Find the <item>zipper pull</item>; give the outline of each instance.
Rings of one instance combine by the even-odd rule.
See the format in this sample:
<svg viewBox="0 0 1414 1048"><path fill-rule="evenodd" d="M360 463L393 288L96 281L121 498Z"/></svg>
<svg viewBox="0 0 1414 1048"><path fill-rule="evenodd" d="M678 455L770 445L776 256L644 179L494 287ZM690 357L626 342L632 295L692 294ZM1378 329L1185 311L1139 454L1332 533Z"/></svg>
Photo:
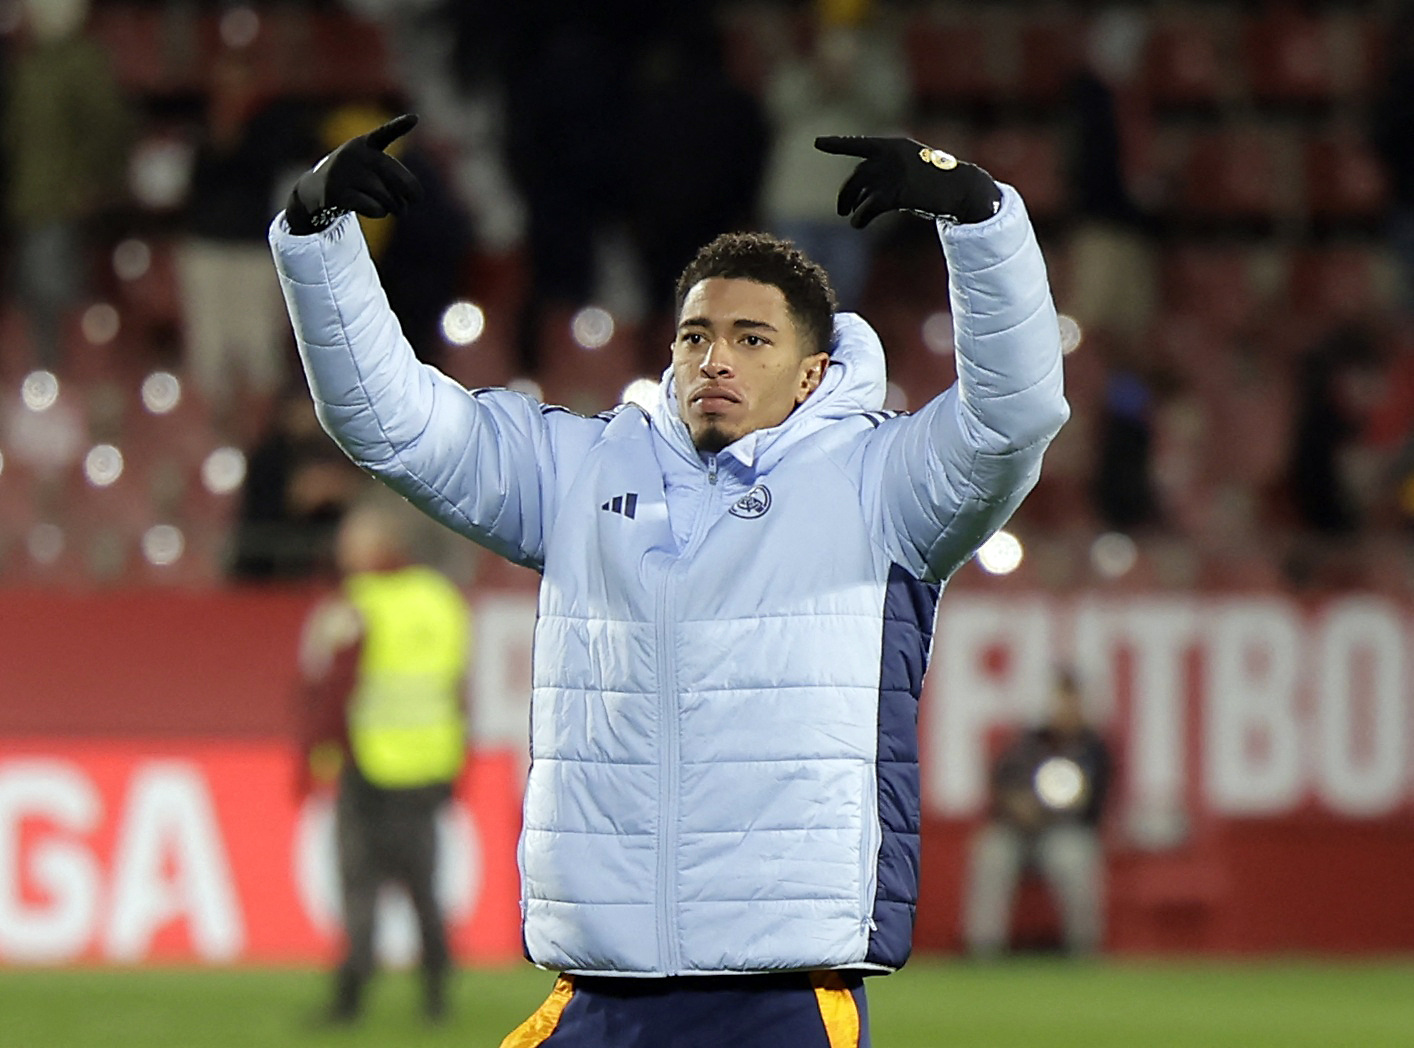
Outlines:
<svg viewBox="0 0 1414 1048"><path fill-rule="evenodd" d="M716 454L709 458L709 468L708 479L710 485L717 485L717 471L718 467Z"/></svg>

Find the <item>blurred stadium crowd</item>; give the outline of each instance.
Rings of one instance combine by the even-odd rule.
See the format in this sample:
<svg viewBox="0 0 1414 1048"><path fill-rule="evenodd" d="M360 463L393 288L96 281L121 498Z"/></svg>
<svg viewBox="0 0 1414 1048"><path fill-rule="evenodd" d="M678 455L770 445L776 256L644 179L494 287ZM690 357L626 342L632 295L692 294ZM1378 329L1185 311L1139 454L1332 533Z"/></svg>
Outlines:
<svg viewBox="0 0 1414 1048"><path fill-rule="evenodd" d="M1008 529L1016 543L1005 584L1048 587L1373 589L1407 597L1414 584L1414 86L1414 17L1396 2L986 2L433 0L3 0L0 10L4 294L0 304L0 578L7 584L99 585L301 578L326 569L328 534L365 482L320 433L304 390L263 236L295 176L338 142L406 109L424 119L401 155L428 193L407 219L365 226L392 303L419 355L471 386L508 384L577 410L596 411L638 392L667 362L672 281L694 249L721 230L760 226L792 237L829 268L843 302L875 323L890 354L892 408L916 407L953 380L943 262L926 224L897 217L862 235L834 216L833 193L848 164L813 152L814 135L903 132L976 162L1021 190L1038 225L1062 318L1073 419L1051 450L1040 485Z"/></svg>

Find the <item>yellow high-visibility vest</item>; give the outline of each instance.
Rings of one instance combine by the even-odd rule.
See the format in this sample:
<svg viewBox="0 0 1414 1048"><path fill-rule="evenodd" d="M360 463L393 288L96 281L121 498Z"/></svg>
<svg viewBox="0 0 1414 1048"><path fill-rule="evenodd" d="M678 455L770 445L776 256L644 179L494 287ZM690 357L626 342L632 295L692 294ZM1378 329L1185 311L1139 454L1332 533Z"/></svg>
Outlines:
<svg viewBox="0 0 1414 1048"><path fill-rule="evenodd" d="M394 571L353 574L345 582L345 592L362 619L364 628L356 688L349 708L349 738L355 764L371 784L386 788L408 788L453 780L464 760L465 740L462 694L471 637L469 611L460 592L446 578L430 568L416 566Z"/></svg>

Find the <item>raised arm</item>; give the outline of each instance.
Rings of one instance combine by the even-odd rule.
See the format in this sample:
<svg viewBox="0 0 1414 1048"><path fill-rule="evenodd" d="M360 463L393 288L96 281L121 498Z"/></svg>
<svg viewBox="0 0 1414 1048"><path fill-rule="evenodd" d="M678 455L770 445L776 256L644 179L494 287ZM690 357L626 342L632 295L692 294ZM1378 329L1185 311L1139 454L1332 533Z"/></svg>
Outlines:
<svg viewBox="0 0 1414 1048"><path fill-rule="evenodd" d="M306 373L322 425L351 459L443 523L516 562L538 567L543 557L543 533L552 505L556 470L603 424L561 412L548 417L534 399L502 390L469 392L439 371L418 361L387 301L353 211L381 215L405 207L415 193L402 178L408 172L381 150L412 123L403 118L347 143L298 181L288 206L272 223L269 238Z"/></svg>
<svg viewBox="0 0 1414 1048"><path fill-rule="evenodd" d="M823 149L841 141L875 143L842 190L839 209L858 227L884 211L902 209L934 217L948 265L958 382L915 414L888 420L869 436L862 451L866 503L876 515L887 552L917 576L935 581L944 580L1008 519L1038 479L1043 452L1070 413L1064 399L1058 327L1043 260L1021 198L1012 188L996 183L979 168L907 139L824 140Z"/></svg>

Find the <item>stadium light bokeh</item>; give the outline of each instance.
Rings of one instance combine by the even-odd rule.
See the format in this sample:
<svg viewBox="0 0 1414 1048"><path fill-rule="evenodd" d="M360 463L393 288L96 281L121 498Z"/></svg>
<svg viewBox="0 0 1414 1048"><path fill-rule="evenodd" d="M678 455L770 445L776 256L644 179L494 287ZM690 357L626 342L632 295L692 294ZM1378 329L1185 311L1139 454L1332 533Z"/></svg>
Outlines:
<svg viewBox="0 0 1414 1048"><path fill-rule="evenodd" d="M442 335L448 343L459 346L468 346L479 340L484 333L486 320L485 312L481 306L472 301L457 301L448 306L443 313L440 324Z"/></svg>
<svg viewBox="0 0 1414 1048"><path fill-rule="evenodd" d="M174 375L165 371L155 371L146 376L141 387L141 396L144 407L149 413L159 415L170 413L179 405L182 395L180 380Z"/></svg>
<svg viewBox="0 0 1414 1048"><path fill-rule="evenodd" d="M657 397L659 382L649 377L640 377L629 382L621 393L620 400L623 403L635 404L646 409L651 407Z"/></svg>
<svg viewBox="0 0 1414 1048"><path fill-rule="evenodd" d="M508 381L507 390L524 394L540 402L544 402L544 391L540 384L533 379L521 375Z"/></svg>
<svg viewBox="0 0 1414 1048"><path fill-rule="evenodd" d="M21 384L21 400L26 408L34 412L45 412L56 403L60 394L60 384L58 378L52 372L45 370L35 370L26 375Z"/></svg>
<svg viewBox="0 0 1414 1048"><path fill-rule="evenodd" d="M185 548L185 537L180 529L170 524L157 524L147 529L142 536L141 546L144 557L152 565L161 567L173 564L183 556Z"/></svg>
<svg viewBox="0 0 1414 1048"><path fill-rule="evenodd" d="M93 446L87 453L84 460L84 472L87 482L94 487L108 487L117 482L124 472L124 459L120 450L112 444L103 443Z"/></svg>
<svg viewBox="0 0 1414 1048"><path fill-rule="evenodd" d="M203 485L208 492L215 495L224 495L232 493L243 484L247 470L246 457L240 449L232 446L224 446L215 449L208 454L202 463L201 476Z"/></svg>
<svg viewBox="0 0 1414 1048"><path fill-rule="evenodd" d="M1090 554L1092 566L1096 573L1105 579L1116 579L1122 577L1134 568L1138 558L1138 551L1135 542L1127 535L1117 532L1108 532L1097 536L1091 545Z"/></svg>
<svg viewBox="0 0 1414 1048"><path fill-rule="evenodd" d="M607 310L597 306L589 306L578 311L571 320L571 334L578 345L587 350L597 350L602 348L612 339L615 332L615 322L613 317Z"/></svg>
<svg viewBox="0 0 1414 1048"><path fill-rule="evenodd" d="M1019 539L1013 534L1005 530L999 530L986 541L977 551L976 558L979 565L984 571L994 575L1006 575L1015 571L1024 560L1024 548Z"/></svg>
<svg viewBox="0 0 1414 1048"><path fill-rule="evenodd" d="M80 325L83 336L92 345L105 345L113 341L121 331L121 318L119 312L111 303L97 302L85 309L81 317Z"/></svg>
<svg viewBox="0 0 1414 1048"><path fill-rule="evenodd" d="M42 522L31 528L26 537L26 548L32 560L42 565L49 565L57 561L65 546L65 535L59 526L51 522Z"/></svg>
<svg viewBox="0 0 1414 1048"><path fill-rule="evenodd" d="M152 258L151 248L146 241L134 236L121 241L114 247L112 255L112 265L114 273L122 281L129 282L139 279L147 274L151 268Z"/></svg>

